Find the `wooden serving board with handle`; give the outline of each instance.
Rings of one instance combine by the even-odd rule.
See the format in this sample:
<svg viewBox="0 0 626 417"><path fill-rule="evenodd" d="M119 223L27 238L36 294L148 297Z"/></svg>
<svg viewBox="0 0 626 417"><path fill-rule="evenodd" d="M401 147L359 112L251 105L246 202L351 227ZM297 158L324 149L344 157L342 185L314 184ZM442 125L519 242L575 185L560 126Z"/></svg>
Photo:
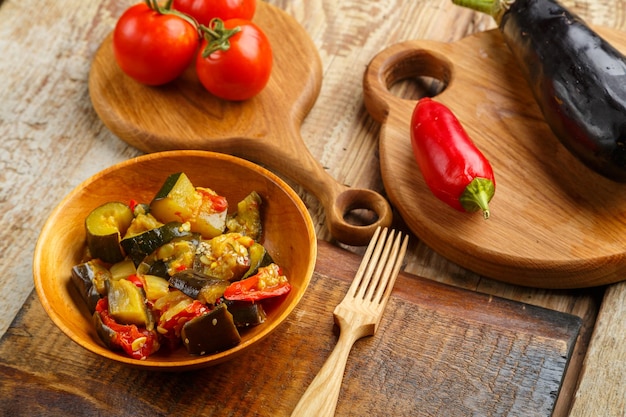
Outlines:
<svg viewBox="0 0 626 417"><path fill-rule="evenodd" d="M589 287L621 281L626 277L626 185L611 181L586 168L562 146L545 122L520 71L497 29L473 35L453 43L418 40L396 44L380 52L370 63L364 76L365 104L372 117L383 124L380 135L380 153L383 181L390 199L413 232L434 250L450 260L477 273L509 283L544 288L566 288ZM492 164L496 179L496 193L490 205L492 218L484 221L480 213L470 214L456 211L435 198L427 187L413 157L410 141L410 120L416 101L395 96L388 88L396 82L413 77L430 77L441 81L446 87L433 98L447 105L456 115L470 136ZM598 32L620 50L626 51L626 34L598 27Z"/></svg>
<svg viewBox="0 0 626 417"><path fill-rule="evenodd" d="M350 188L337 182L309 152L300 134L301 123L317 99L321 87L322 73L320 58L314 44L301 26L285 12L264 2L259 2L254 20L266 33L273 47L273 72L266 88L257 96L245 102L227 102L210 95L199 82L192 65L182 77L168 85L156 88L139 84L125 75L118 67L113 56L110 35L105 39L94 57L89 78L90 97L96 112L107 127L120 138L140 150L148 153L176 149L199 149L228 153L260 163L300 184L319 199L324 207L330 232L337 240L350 245L367 245L377 226L389 226L393 217L387 200L373 190ZM369 225L354 225L344 219L344 214L357 209L364 209L375 213L375 220Z"/></svg>

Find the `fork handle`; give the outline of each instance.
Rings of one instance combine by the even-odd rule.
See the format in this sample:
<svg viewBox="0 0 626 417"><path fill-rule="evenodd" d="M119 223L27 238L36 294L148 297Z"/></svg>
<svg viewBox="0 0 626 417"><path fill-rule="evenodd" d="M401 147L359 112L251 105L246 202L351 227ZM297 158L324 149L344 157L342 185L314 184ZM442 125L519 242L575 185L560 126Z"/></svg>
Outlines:
<svg viewBox="0 0 626 417"><path fill-rule="evenodd" d="M352 347L357 340L368 333L362 329L355 329L345 326L347 330L341 329L338 341L335 347L328 358L299 401L290 417L330 417L334 416L335 411L342 383L343 376L348 357Z"/></svg>

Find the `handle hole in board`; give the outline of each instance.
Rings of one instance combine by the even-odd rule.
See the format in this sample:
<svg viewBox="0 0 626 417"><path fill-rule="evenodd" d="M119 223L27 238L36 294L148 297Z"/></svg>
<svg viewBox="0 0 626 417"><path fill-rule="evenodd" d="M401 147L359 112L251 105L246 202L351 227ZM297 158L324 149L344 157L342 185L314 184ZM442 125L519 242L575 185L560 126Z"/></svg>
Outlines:
<svg viewBox="0 0 626 417"><path fill-rule="evenodd" d="M390 93L399 98L410 100L417 100L423 97L434 97L442 93L448 86L451 82L453 77L452 64L448 59L441 55L425 50L412 50L397 59L400 59L386 69L385 74L386 86Z"/></svg>
<svg viewBox="0 0 626 417"><path fill-rule="evenodd" d="M379 220L379 216L375 211L365 208L357 208L353 209L349 209L343 213L343 219L348 223L355 226L367 226L375 223Z"/></svg>

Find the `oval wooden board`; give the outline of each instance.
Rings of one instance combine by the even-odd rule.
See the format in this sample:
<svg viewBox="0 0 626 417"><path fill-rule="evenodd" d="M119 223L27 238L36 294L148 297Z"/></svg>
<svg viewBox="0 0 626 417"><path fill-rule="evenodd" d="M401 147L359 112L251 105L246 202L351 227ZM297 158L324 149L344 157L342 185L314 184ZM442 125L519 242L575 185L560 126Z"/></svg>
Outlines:
<svg viewBox="0 0 626 417"><path fill-rule="evenodd" d="M364 76L366 106L373 117L383 124L380 136L380 153L383 181L390 199L412 231L434 250L453 262L482 275L513 284L547 288L574 288L594 286L621 281L626 277L626 184L618 184L596 174L577 161L558 141L544 121L523 77L497 29L472 35L457 42L410 41L389 47L372 60ZM413 158L410 141L409 122L416 102L394 96L388 89L393 82L415 76L429 76L446 82L447 86L435 99L447 105L457 116L476 144L491 162L495 172L497 187L491 206L491 219L483 220L481 215L458 212L438 200L430 193ZM626 52L626 35L600 27L597 31L619 49Z"/></svg>
<svg viewBox="0 0 626 417"><path fill-rule="evenodd" d="M325 209L328 227L332 235L341 242L351 245L367 245L377 226L388 226L392 219L390 204L379 194L371 190L348 188L330 176L308 150L300 134L301 124L318 97L322 78L321 62L315 46L303 28L287 13L264 2L259 2L254 20L266 33L273 47L273 71L267 86L259 95L245 102L226 102L211 95L200 85L192 65L179 79L168 85L155 88L139 84L128 77L119 69L113 56L110 35L105 39L94 57L89 78L90 97L95 110L105 125L120 138L140 150L147 153L178 149L197 149L228 153L260 163L302 185L320 200ZM344 220L345 213L356 209L365 209L375 213L375 220L370 224L358 226Z"/></svg>

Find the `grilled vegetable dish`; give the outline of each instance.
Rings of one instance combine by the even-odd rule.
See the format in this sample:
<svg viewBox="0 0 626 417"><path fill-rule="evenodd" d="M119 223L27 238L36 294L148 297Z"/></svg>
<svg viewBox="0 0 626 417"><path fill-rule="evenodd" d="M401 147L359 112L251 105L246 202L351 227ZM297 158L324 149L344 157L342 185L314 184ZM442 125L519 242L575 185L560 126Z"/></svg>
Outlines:
<svg viewBox="0 0 626 417"><path fill-rule="evenodd" d="M618 182L626 182L626 58L593 30L579 17L555 0L453 0L453 3L487 13L494 17L505 41L528 82L530 87L547 123L564 146L581 161L599 174Z"/></svg>
<svg viewBox="0 0 626 417"><path fill-rule="evenodd" d="M80 292L93 316L93 322L101 341L111 349L121 350L134 359L145 359L160 349L177 349L182 343L190 354L204 355L228 349L241 342L240 330L263 323L265 319L264 300L285 295L292 289L287 278L261 243L262 235L261 197L254 191L237 204L236 210L229 213L227 200L209 188L195 187L184 173L176 173L168 177L160 190L149 204L110 202L94 209L85 220L87 239L85 260L72 268L72 281Z"/></svg>

